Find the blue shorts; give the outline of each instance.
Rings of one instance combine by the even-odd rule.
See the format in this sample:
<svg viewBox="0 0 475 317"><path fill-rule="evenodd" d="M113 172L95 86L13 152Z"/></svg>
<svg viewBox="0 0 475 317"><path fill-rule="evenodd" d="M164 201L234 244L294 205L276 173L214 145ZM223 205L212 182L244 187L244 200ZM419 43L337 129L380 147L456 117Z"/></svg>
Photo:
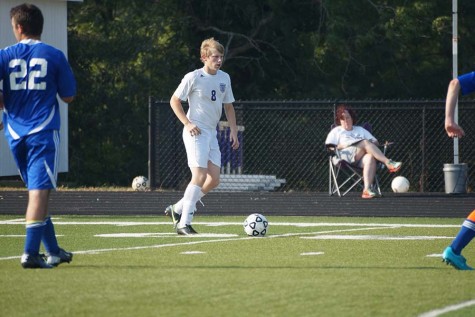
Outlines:
<svg viewBox="0 0 475 317"><path fill-rule="evenodd" d="M29 190L38 189L51 189L56 188L58 159L60 138L58 130L46 130L34 134L28 135L17 140L9 140L10 147L21 176L26 185Z"/></svg>
<svg viewBox="0 0 475 317"><path fill-rule="evenodd" d="M462 95L466 95L475 91L475 72L471 72L471 73L464 74L458 77L459 82L461 87L461 91Z"/></svg>

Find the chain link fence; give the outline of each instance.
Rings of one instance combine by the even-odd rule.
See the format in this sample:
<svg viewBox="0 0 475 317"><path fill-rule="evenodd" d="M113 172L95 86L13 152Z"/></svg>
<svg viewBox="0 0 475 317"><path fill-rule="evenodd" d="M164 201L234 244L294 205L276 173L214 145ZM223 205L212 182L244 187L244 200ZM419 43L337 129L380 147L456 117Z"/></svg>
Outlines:
<svg viewBox="0 0 475 317"><path fill-rule="evenodd" d="M221 183L217 190L226 191L304 191L323 192L328 191L328 162L324 142L334 120L334 112L337 105L343 103L351 105L356 111L359 123L367 122L371 123L375 137L382 143L387 140L395 143L388 148L387 157L403 162L403 168L396 174L404 176L411 182L410 192L444 192L444 179L443 164L454 162L454 141L447 137L444 128L445 100L417 100L403 101L387 100L380 101L239 101L234 103L241 142L241 148L235 152L227 145L228 129L223 121L216 130L222 153L222 170ZM173 113L168 101L158 101L151 98L149 106L150 127L149 176L152 188L183 190L191 178L182 139L182 125ZM475 171L470 168L475 158L475 127L472 123L475 119L475 100L461 100L459 104L459 122L466 132L466 136L459 140L459 161L468 164L469 192ZM379 172L381 189L388 192L394 175L384 170Z"/></svg>

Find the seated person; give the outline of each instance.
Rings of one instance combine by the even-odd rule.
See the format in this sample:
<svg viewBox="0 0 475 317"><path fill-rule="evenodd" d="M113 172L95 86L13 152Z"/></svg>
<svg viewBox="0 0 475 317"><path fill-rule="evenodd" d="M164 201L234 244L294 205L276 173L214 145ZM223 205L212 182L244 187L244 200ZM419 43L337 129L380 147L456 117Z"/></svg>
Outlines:
<svg viewBox="0 0 475 317"><path fill-rule="evenodd" d="M368 131L361 126L353 125L357 120L355 112L348 105L338 105L336 112L335 121L336 127L330 131L325 142L326 145L334 145L340 154L340 158L344 160L352 165L363 169L364 190L361 198L372 198L377 195L372 189L377 167L376 161L383 162L391 173L397 172L401 167L402 163L393 161L387 158L379 148L379 144L376 138Z"/></svg>

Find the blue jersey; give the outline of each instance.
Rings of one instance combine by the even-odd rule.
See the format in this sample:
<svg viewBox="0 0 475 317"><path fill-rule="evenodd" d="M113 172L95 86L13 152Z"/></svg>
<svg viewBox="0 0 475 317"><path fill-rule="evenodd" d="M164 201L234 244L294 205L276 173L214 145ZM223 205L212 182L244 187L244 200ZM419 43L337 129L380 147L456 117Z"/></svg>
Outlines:
<svg viewBox="0 0 475 317"><path fill-rule="evenodd" d="M475 72L471 72L471 73L464 74L458 77L459 82L461 87L461 91L462 95L466 95L475 91Z"/></svg>
<svg viewBox="0 0 475 317"><path fill-rule="evenodd" d="M76 93L76 83L71 69L64 55L60 50L36 40L29 39L0 50L0 80L3 80L4 111L5 136L15 139L44 130L60 130L60 115L57 97L73 97Z"/></svg>

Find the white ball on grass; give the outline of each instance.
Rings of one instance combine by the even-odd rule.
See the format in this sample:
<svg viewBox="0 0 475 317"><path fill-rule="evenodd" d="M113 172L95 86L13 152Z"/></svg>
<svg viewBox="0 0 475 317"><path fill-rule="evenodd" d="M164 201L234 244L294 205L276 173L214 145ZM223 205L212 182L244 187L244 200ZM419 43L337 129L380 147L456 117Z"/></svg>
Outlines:
<svg viewBox="0 0 475 317"><path fill-rule="evenodd" d="M254 214L249 215L245 220L243 224L244 230L247 235L252 236L260 237L265 236L268 230L269 224L265 216L261 215L263 214L254 213Z"/></svg>

